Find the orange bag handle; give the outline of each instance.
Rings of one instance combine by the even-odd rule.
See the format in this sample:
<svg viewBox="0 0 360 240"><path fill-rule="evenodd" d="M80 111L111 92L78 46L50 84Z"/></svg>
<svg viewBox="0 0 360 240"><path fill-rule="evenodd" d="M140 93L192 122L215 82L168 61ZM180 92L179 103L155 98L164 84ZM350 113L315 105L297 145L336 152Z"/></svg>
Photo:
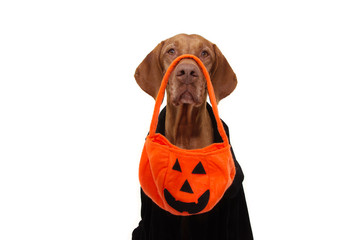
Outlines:
<svg viewBox="0 0 360 240"><path fill-rule="evenodd" d="M196 61L196 62L200 67L205 77L207 83L207 87L210 100L216 120L219 133L222 138L224 143L227 144L229 143L227 136L222 123L219 116L214 90L211 81L210 76L206 68L200 59L194 55L189 54L185 54L178 57L171 63L166 72L163 78L155 103L155 105L149 133L149 137L154 137L155 133L158 122L158 117L160 110L166 87L170 76L172 72L176 66L182 59L186 58L190 58Z"/></svg>

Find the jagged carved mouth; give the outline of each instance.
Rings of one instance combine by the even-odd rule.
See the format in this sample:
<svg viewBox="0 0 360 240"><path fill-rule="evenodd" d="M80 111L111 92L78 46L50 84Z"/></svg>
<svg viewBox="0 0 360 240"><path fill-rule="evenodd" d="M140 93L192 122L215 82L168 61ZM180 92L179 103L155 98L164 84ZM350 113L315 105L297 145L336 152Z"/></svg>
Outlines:
<svg viewBox="0 0 360 240"><path fill-rule="evenodd" d="M210 190L205 191L198 199L197 203L193 202L188 203L180 201L175 200L175 199L167 189L164 189L164 195L167 203L174 209L182 213L182 212L186 212L190 214L195 214L201 212L207 205L209 201L210 194Z"/></svg>

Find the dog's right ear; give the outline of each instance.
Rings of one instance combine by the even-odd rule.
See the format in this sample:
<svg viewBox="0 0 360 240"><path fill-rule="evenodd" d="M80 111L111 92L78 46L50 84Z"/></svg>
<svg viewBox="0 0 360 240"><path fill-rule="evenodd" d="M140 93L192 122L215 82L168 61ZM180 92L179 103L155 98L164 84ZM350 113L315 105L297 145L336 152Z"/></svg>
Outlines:
<svg viewBox="0 0 360 240"><path fill-rule="evenodd" d="M158 93L161 83L163 75L162 68L160 64L160 53L164 42L161 42L149 53L137 68L134 76L138 84L141 88L143 90L150 95L155 99Z"/></svg>

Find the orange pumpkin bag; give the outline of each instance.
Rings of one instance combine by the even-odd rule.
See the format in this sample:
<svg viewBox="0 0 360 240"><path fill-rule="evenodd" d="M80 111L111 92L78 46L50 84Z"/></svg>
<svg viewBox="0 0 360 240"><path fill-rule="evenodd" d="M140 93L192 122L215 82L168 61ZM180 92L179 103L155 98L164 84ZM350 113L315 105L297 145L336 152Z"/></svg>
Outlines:
<svg viewBox="0 0 360 240"><path fill-rule="evenodd" d="M141 187L147 196L161 208L175 215L180 215L185 216L204 213L210 211L220 200L233 181L236 172L233 158L231 153L229 141L219 116L214 91L209 74L200 59L193 55L182 55L175 59L169 67L163 78L156 100L149 133L145 142L140 162L139 171L139 178ZM155 132L156 130L160 108L168 81L171 73L179 61L185 58L189 58L194 59L201 69L206 79L208 92L217 124L218 130L223 142L219 143L214 143L204 148L190 150L182 149L172 144L162 135Z"/></svg>

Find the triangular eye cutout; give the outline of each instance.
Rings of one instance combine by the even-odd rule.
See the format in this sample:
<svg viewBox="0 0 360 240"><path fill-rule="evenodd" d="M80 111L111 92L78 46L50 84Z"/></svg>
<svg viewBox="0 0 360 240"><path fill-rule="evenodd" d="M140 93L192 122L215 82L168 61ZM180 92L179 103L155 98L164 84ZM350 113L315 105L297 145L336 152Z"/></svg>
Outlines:
<svg viewBox="0 0 360 240"><path fill-rule="evenodd" d="M205 170L201 162L199 162L196 166L192 172L192 174L206 174Z"/></svg>
<svg viewBox="0 0 360 240"><path fill-rule="evenodd" d="M181 169L180 165L178 161L178 159L176 159L176 161L172 169L177 171L182 172Z"/></svg>
<svg viewBox="0 0 360 240"><path fill-rule="evenodd" d="M188 181L186 180L180 190L180 191L189 193L193 193L193 191Z"/></svg>

